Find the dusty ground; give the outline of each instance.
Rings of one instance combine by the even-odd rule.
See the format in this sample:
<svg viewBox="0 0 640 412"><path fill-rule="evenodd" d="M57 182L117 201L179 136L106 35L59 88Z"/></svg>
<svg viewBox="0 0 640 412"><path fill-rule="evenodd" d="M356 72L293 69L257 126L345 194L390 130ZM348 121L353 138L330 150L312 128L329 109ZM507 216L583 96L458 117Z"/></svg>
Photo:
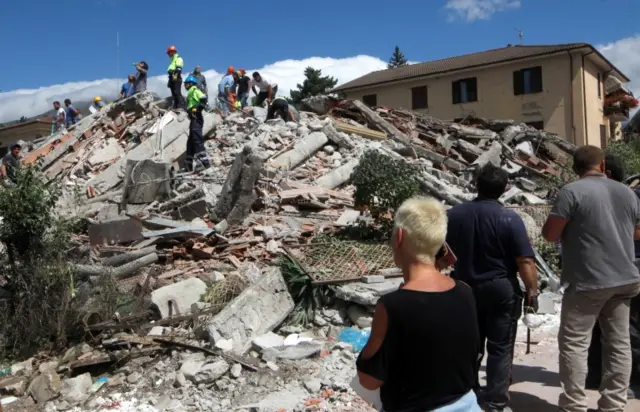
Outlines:
<svg viewBox="0 0 640 412"><path fill-rule="evenodd" d="M557 412L557 405L558 397L561 391L558 372L557 327L552 327L547 330L532 332L531 340L538 343L531 345L531 354L526 354L526 330L522 325L519 329L515 360L513 370L514 383L511 387L512 406L513 412ZM596 408L599 395L596 391L588 391L589 403L589 408ZM624 412L640 412L640 400L631 400Z"/></svg>

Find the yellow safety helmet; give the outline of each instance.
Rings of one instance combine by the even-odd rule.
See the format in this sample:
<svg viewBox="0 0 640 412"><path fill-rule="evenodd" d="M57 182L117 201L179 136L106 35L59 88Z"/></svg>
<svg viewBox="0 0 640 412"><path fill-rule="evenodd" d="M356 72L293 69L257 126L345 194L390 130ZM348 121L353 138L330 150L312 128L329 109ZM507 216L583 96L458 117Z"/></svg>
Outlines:
<svg viewBox="0 0 640 412"><path fill-rule="evenodd" d="M96 96L94 99L94 103L96 103L102 100L100 96Z"/></svg>

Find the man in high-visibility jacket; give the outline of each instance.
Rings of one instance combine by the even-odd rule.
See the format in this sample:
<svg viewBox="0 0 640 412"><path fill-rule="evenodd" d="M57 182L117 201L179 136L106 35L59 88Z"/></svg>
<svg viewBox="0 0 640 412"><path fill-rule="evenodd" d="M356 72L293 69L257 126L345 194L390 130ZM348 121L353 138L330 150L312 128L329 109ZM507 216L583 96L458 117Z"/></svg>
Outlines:
<svg viewBox="0 0 640 412"><path fill-rule="evenodd" d="M170 58L170 64L167 71L168 73L168 88L170 88L173 101L173 109L184 108L185 106L184 98L181 93L182 79L181 75L184 65L183 59L178 54L175 46L170 46L167 50L167 54Z"/></svg>
<svg viewBox="0 0 640 412"><path fill-rule="evenodd" d="M266 120L274 119L277 112L284 121L295 121L295 117L289 105L289 103L283 96L279 96L273 99L269 105Z"/></svg>
<svg viewBox="0 0 640 412"><path fill-rule="evenodd" d="M185 80L185 87L187 90L187 111L190 117L189 134L187 142L187 149L185 159L185 167L189 172L194 170L193 164L196 159L197 165L201 165L205 168L211 167L207 156L204 142L203 131L204 118L202 112L206 108L208 99L206 95L197 87L198 79L193 76L188 76Z"/></svg>

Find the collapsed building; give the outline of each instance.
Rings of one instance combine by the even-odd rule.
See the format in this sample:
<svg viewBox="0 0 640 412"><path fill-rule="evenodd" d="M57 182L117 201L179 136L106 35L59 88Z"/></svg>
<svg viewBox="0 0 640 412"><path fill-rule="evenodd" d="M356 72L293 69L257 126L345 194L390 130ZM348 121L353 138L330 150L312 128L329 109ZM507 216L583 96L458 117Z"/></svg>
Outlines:
<svg viewBox="0 0 640 412"><path fill-rule="evenodd" d="M314 237L358 222L367 216L354 207L354 188L348 182L362 155L369 149L418 166L421 190L451 205L474 198L473 172L489 162L508 171L513 184L500 200L518 209L531 236L538 236L554 180L560 178L575 147L558 136L507 120L492 120L470 117L448 122L408 111L368 107L359 101L339 101L323 95L306 100L298 122L264 121L267 112L259 107L222 118L214 112L205 112L204 132L211 169L182 172L189 124L186 113L169 111L167 103L148 91L121 101L86 118L25 154L23 163L38 166L46 179L62 181L64 191L59 210L89 220L88 234L79 236L89 245L85 258L74 263L78 290L90 290L104 276L114 280L120 293L137 297L136 304L108 318L92 310L92 293L85 293L85 327L96 338L91 342L69 349L64 357L38 365L20 363L0 385L0 390L18 397L28 394L38 403L56 406L58 411L113 399L102 399L95 393L103 387L147 385L157 392L177 392L197 399L190 404L182 396L162 400L185 410L225 410L229 408L275 410L286 407L277 386L288 381L304 402L358 405L358 399L348 397L355 347L340 340L341 329L350 325L363 330L371 325L372 309L381 295L397 289L401 281L388 245L349 241L313 242ZM336 299L309 319L316 329L311 332L285 322L296 306L276 259L285 255L303 270L314 285L331 285ZM109 378L93 376L86 370L109 364L119 369ZM538 262L543 283L555 276L539 255ZM214 399L205 399L204 390L213 386L224 393ZM141 370L153 358L156 372L146 376ZM255 388L246 395L248 384Z"/></svg>

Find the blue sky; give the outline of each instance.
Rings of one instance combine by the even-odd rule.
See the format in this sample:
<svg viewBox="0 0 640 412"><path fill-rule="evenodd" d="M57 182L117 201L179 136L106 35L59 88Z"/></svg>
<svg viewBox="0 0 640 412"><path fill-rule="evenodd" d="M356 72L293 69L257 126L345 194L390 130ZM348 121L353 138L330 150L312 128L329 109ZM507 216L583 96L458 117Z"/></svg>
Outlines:
<svg viewBox="0 0 640 412"><path fill-rule="evenodd" d="M613 50L622 58L637 45L635 55L640 56L640 30L637 21L640 10L640 0L407 0L398 3L378 0L325 0L321 2L284 0L273 2L251 0L240 3L220 2L177 3L164 0L67 0L61 3L33 0L26 3L15 0L5 0L0 15L0 38L4 39L3 48L11 63L2 65L0 74L0 122L2 117L3 101L17 89L34 89L74 82L89 82L83 88L95 87L95 80L123 78L131 71L132 61L145 60L150 64L152 75L164 75L168 61L165 51L168 45L176 44L189 70L197 64L217 75L230 64L250 70L289 63L289 74L300 82L304 63L299 61L313 57L331 58L330 71L342 82L382 67L370 60L354 68L360 61L342 59L365 55L386 61L397 44L411 61L423 61L504 46L508 43L518 43L516 28L524 30L525 44L546 44L570 42L585 42L601 45L632 39L635 43L626 44L624 50ZM629 56L629 61L621 64L632 79L636 68L640 77L640 57ZM116 64L116 31L120 38L120 65ZM44 97L50 100L52 93L64 93L65 87L57 87ZM64 85L69 90L76 90L79 86ZM292 72L295 62L299 75ZM272 76L280 76L274 69ZM340 73L341 67L349 73ZM23 95L34 91L24 90Z"/></svg>

